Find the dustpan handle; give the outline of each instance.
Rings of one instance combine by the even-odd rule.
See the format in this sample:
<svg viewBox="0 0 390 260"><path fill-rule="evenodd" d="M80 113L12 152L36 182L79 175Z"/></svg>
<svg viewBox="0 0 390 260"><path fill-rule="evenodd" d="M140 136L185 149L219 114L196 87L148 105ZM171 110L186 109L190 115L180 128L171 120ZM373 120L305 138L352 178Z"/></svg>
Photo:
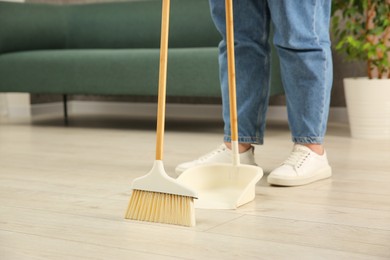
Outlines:
<svg viewBox="0 0 390 260"><path fill-rule="evenodd" d="M168 49L169 23L170 7L170 0L163 0L162 3L161 35L160 50L159 76L158 91L157 125L156 142L156 160L162 160L163 158L164 130L165 128L165 116L166 94L167 71Z"/></svg>
<svg viewBox="0 0 390 260"><path fill-rule="evenodd" d="M239 165L238 138L238 125L237 112L236 89L236 80L235 63L234 40L234 30L233 7L233 0L225 0L226 18L226 32L228 68L228 77L229 93L230 115L231 132L231 136L233 155L233 165Z"/></svg>

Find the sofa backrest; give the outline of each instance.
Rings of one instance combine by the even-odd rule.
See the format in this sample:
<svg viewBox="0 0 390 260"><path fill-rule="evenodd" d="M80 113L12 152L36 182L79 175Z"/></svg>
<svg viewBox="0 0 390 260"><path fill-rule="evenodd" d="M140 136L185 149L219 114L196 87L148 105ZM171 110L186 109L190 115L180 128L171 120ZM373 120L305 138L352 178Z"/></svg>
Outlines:
<svg viewBox="0 0 390 260"><path fill-rule="evenodd" d="M160 43L161 13L161 0L153 1L119 2L88 5L75 5L69 6L68 22L69 26L68 30L69 36L68 48L107 48L111 47L122 48L158 48ZM208 4L208 0L172 0L171 5L169 46L174 48L177 47L204 47L217 46L220 37L217 32L212 23Z"/></svg>
<svg viewBox="0 0 390 260"><path fill-rule="evenodd" d="M89 4L57 5L44 4L12 3L0 2L0 53L24 50L51 49L120 48L158 48L160 43L161 6L161 0L150 0L146 1L101 3ZM211 18L208 4L208 0L172 0L171 4L169 48L194 47L206 47L217 46L221 38L219 34L214 27Z"/></svg>
<svg viewBox="0 0 390 260"><path fill-rule="evenodd" d="M66 47L65 20L62 9L58 8L58 6L42 4L29 4L5 2L0 2L0 53L24 50L55 49L61 49Z"/></svg>

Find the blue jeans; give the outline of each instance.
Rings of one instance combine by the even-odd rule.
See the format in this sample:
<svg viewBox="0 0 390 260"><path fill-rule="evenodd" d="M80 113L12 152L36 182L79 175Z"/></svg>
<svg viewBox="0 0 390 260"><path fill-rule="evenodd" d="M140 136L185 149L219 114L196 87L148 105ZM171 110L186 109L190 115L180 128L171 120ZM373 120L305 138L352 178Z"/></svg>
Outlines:
<svg viewBox="0 0 390 260"><path fill-rule="evenodd" d="M273 42L280 60L282 80L286 97L288 117L293 143L322 143L325 135L329 110L332 81L332 62L329 32L330 10L331 0L306 0L302 1L288 0L233 0L234 14L235 49L239 142L262 144L264 134L267 108L269 100L270 70L270 51L269 38L271 21L274 29ZM225 141L230 142L230 127L227 64L225 14L225 0L210 0L210 4L213 21L223 38L219 46L219 57L221 86L222 92Z"/></svg>

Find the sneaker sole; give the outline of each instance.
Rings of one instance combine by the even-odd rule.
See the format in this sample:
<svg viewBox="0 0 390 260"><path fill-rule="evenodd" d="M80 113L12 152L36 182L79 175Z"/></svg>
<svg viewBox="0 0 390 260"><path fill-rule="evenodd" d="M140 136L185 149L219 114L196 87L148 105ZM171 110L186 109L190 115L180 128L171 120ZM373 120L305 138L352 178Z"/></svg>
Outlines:
<svg viewBox="0 0 390 260"><path fill-rule="evenodd" d="M267 179L268 183L272 185L283 186L299 186L308 184L317 181L325 179L331 177L332 173L332 171L331 167L327 167L318 171L314 174L310 176L303 176L305 177L297 176L289 178L283 177L277 177L270 175L269 175Z"/></svg>

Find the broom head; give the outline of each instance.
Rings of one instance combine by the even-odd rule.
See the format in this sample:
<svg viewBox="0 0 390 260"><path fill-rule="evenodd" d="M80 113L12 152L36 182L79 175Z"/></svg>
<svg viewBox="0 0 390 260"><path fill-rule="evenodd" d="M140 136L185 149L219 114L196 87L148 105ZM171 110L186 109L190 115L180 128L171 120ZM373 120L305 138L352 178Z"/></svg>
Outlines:
<svg viewBox="0 0 390 260"><path fill-rule="evenodd" d="M195 217L194 200L197 196L196 192L179 183L174 179L168 176L165 171L161 160L155 160L152 170L146 175L134 180L132 184L132 193L125 217L127 219L180 225L185 226L195 226Z"/></svg>

